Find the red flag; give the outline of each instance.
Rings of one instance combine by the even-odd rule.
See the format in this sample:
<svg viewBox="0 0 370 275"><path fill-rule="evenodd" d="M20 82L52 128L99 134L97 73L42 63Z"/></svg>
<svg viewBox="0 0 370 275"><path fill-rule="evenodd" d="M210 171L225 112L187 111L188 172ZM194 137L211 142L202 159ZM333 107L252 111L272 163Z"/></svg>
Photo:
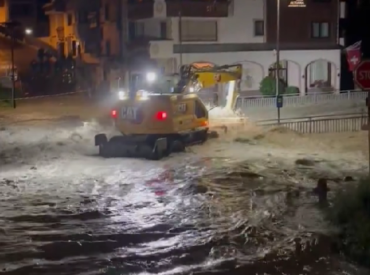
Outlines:
<svg viewBox="0 0 370 275"><path fill-rule="evenodd" d="M361 41L359 41L346 48L347 60L349 66L349 70L352 72L361 61Z"/></svg>

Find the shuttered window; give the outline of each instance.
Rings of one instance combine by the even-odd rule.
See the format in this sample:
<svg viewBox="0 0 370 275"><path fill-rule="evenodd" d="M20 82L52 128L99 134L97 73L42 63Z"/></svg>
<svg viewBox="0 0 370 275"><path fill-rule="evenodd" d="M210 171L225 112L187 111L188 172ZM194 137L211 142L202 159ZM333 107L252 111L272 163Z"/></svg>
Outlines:
<svg viewBox="0 0 370 275"><path fill-rule="evenodd" d="M182 41L217 41L217 21L211 20L184 20L182 21L181 22L181 37Z"/></svg>

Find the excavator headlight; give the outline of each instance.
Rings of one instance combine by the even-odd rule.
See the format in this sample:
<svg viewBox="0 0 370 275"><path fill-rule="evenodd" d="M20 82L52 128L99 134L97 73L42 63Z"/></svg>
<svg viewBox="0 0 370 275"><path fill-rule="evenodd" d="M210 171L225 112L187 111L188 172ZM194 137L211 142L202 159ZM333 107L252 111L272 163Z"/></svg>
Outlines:
<svg viewBox="0 0 370 275"><path fill-rule="evenodd" d="M142 100L146 100L150 97L149 96L148 92L144 91L141 93L141 98Z"/></svg>
<svg viewBox="0 0 370 275"><path fill-rule="evenodd" d="M146 75L146 80L150 83L154 82L155 81L157 77L156 73L152 72L148 72Z"/></svg>
<svg viewBox="0 0 370 275"><path fill-rule="evenodd" d="M119 100L125 100L127 97L126 93L122 90L121 89L118 93L118 96Z"/></svg>

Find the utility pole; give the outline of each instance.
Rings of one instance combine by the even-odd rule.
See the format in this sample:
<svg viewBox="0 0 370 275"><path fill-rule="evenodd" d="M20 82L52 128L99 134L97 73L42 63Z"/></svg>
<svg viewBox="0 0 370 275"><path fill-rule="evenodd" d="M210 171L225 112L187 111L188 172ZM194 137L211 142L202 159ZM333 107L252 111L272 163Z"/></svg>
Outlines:
<svg viewBox="0 0 370 275"><path fill-rule="evenodd" d="M10 38L10 45L11 65L11 76L10 74L12 85L12 89L11 93L12 105L13 108L16 108L16 104L15 83L15 68L14 51L16 39L15 36L15 29L21 27L19 23L18 22L10 21L11 22L7 22L1 23L6 29ZM27 34L31 33L31 31L27 29Z"/></svg>
<svg viewBox="0 0 370 275"><path fill-rule="evenodd" d="M181 0L179 0L178 5L178 29L179 43L179 47L180 55L179 53L180 61L180 68L183 64L182 47L182 13L181 4Z"/></svg>
<svg viewBox="0 0 370 275"><path fill-rule="evenodd" d="M15 73L14 50L15 44L14 29L12 29L11 32L11 65L12 69L11 70L12 90L12 106L15 110L16 106L16 102L15 87Z"/></svg>
<svg viewBox="0 0 370 275"><path fill-rule="evenodd" d="M280 67L280 0L277 0L277 18L276 27L277 25L276 34L276 62L275 67L276 87L276 102L278 101L279 95L279 87L280 81L279 77ZM280 107L277 107L277 114L278 124L280 124Z"/></svg>

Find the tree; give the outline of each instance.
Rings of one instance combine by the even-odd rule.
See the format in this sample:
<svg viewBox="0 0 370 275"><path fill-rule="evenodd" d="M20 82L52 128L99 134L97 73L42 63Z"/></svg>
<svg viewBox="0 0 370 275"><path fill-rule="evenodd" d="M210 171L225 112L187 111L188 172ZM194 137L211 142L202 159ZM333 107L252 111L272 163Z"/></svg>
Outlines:
<svg viewBox="0 0 370 275"><path fill-rule="evenodd" d="M276 78L271 76L267 76L261 81L260 86L260 91L262 95L267 96L275 96L276 94ZM279 81L279 94L284 94L286 90L287 86L285 82L281 79Z"/></svg>

